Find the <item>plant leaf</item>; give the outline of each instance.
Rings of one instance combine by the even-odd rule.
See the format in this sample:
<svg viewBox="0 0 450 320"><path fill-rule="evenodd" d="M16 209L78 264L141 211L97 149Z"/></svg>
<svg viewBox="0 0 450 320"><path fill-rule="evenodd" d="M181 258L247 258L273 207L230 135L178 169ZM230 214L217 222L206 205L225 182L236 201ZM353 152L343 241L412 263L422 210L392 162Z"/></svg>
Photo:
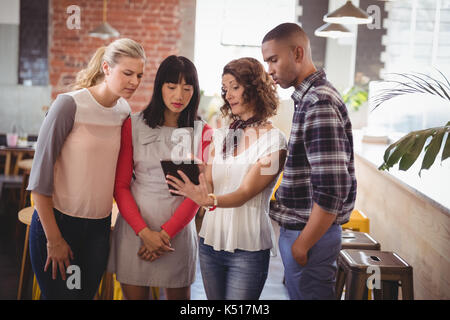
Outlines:
<svg viewBox="0 0 450 320"><path fill-rule="evenodd" d="M415 140L414 143L404 155L401 160L399 164L399 170L405 171L408 170L417 159L421 152L427 139L433 132L428 132L424 131L426 132L416 132L415 136Z"/></svg>
<svg viewBox="0 0 450 320"><path fill-rule="evenodd" d="M445 143L441 159L441 162L450 157L450 120L446 125L448 134L446 139L446 143Z"/></svg>
<svg viewBox="0 0 450 320"><path fill-rule="evenodd" d="M447 88L450 89L450 82L446 77L440 70L436 69L446 81L448 86Z"/></svg>
<svg viewBox="0 0 450 320"><path fill-rule="evenodd" d="M444 95L446 96L447 100L450 100L450 97L446 90L445 90L443 86L447 87L446 86L446 85L440 81L437 80L428 75L421 73L417 73L419 74L425 77L426 77L432 81L434 81L439 87ZM445 88L448 90L450 90L449 88ZM445 77L444 78L448 81Z"/></svg>
<svg viewBox="0 0 450 320"><path fill-rule="evenodd" d="M447 136L445 146L444 144L444 148L441 159L441 162L445 160L450 157L450 137L449 139L450 134L450 132Z"/></svg>
<svg viewBox="0 0 450 320"><path fill-rule="evenodd" d="M385 163L388 169L390 168L397 163L400 159L409 149L414 143L415 139L415 134L410 133L401 139L400 140L389 147L385 154ZM389 149L395 150L391 154Z"/></svg>
<svg viewBox="0 0 450 320"><path fill-rule="evenodd" d="M409 134L407 138L405 140L398 144L394 151L392 153L387 162L387 166L391 167L397 163L401 158L409 149L413 144L415 140L415 136Z"/></svg>
<svg viewBox="0 0 450 320"><path fill-rule="evenodd" d="M389 82L397 84L400 86L395 88L382 90L378 95L373 98L373 110L377 108L386 101L403 94L414 93L426 93L434 95L444 99L450 102L450 88L444 83L425 74L419 73L413 74L390 73L393 75L400 77L400 80L405 79L407 80L404 82L397 80L387 80L384 82ZM450 85L450 83L443 73L438 70L441 75L448 85Z"/></svg>
<svg viewBox="0 0 450 320"><path fill-rule="evenodd" d="M441 127L443 128L438 129L435 134L434 134L432 139L425 149L426 149L425 155L422 164L422 166L419 172L419 177L423 169L428 169L432 166L441 147L443 137L446 131L446 127Z"/></svg>
<svg viewBox="0 0 450 320"><path fill-rule="evenodd" d="M391 150L393 149L407 137L405 136L403 137L389 146L385 151L383 158L386 164L391 154Z"/></svg>

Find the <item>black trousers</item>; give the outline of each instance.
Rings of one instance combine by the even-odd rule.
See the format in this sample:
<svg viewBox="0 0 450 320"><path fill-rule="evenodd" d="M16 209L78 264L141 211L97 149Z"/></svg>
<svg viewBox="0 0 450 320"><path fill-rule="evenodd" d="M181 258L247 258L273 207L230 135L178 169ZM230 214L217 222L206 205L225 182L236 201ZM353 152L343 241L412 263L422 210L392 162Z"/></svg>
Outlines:
<svg viewBox="0 0 450 320"><path fill-rule="evenodd" d="M47 257L47 239L38 215L35 209L30 227L29 245L32 268L35 274L42 293L42 299L59 300L74 299L89 300L93 299L98 289L102 276L105 271L109 253L110 234L111 224L111 216L101 219L90 219L73 217L62 213L54 208L55 219L63 237L70 247L74 255L74 259L70 261L71 265L66 271L66 280L62 280L59 268L57 270L57 276L55 280L52 279L52 268L51 263L46 272L43 272Z"/></svg>

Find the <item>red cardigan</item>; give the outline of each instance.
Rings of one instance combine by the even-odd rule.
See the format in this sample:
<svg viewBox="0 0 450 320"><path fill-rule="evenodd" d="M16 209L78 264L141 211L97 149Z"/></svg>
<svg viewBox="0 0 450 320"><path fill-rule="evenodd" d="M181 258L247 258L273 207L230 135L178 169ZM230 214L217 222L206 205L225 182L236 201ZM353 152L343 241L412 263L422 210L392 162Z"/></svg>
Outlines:
<svg viewBox="0 0 450 320"><path fill-rule="evenodd" d="M117 164L114 191L114 197L117 203L120 213L127 222L137 234L147 226L139 210L134 198L131 193L130 186L134 166L133 159L132 130L130 117L123 123L121 134L121 146ZM190 222L195 215L199 208L197 204L187 197L179 206L170 219L160 227L170 235L171 239ZM205 152L211 141L211 126L205 125L202 132L201 150L202 154L196 156L204 162L207 161L206 157L209 152Z"/></svg>

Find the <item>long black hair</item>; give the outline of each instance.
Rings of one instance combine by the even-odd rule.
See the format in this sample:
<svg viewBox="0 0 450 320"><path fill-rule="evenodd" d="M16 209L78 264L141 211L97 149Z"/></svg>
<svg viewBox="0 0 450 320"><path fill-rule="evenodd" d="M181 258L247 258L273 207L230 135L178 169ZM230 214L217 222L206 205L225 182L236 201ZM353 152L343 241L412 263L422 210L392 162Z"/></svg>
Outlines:
<svg viewBox="0 0 450 320"><path fill-rule="evenodd" d="M178 127L194 127L194 121L198 119L197 112L200 100L200 92L197 71L193 63L187 57L171 55L162 61L157 71L154 83L154 87L152 97L150 102L142 114L145 121L151 128L155 128L157 126L162 126L164 123L164 111L166 107L163 100L162 93L162 87L164 83L173 83L178 84L184 78L186 84L193 86L194 91L191 99L188 105L180 114L178 121Z"/></svg>

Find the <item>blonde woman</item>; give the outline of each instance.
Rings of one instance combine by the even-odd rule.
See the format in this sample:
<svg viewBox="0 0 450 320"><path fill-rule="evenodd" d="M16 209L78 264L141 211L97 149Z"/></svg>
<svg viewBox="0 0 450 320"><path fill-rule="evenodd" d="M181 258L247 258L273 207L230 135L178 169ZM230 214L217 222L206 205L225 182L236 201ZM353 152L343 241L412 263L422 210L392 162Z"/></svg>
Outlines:
<svg viewBox="0 0 450 320"><path fill-rule="evenodd" d="M93 299L105 270L109 251L109 240L112 203L116 164L120 148L121 128L124 121L130 114L130 107L126 100L132 96L141 82L145 60L145 54L142 46L130 39L118 39L107 46L98 49L85 69L78 73L74 91L58 95L51 107L40 129L28 190L32 191L35 207L30 230L30 251L32 267L38 281L44 299ZM76 277L66 284L66 279L73 272L77 272Z"/></svg>

